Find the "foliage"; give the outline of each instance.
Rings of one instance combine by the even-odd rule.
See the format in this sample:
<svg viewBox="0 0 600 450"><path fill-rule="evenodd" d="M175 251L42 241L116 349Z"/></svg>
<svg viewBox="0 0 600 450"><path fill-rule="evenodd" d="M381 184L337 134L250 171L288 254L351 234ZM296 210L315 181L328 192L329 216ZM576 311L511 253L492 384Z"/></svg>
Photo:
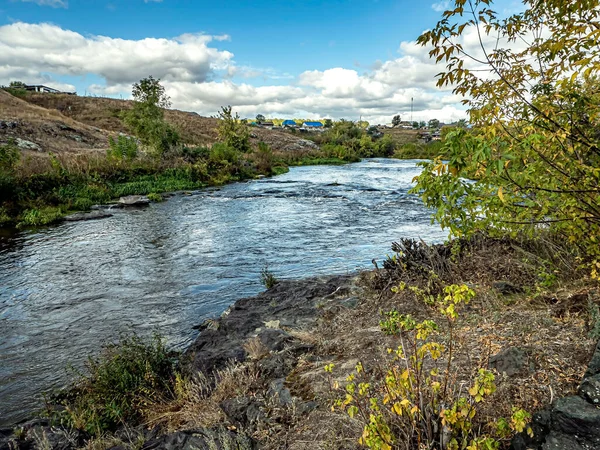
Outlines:
<svg viewBox="0 0 600 450"><path fill-rule="evenodd" d="M64 214L63 209L49 206L38 209L36 208L25 210L20 217L18 227L21 228L32 226L33 227L48 225L62 220Z"/></svg>
<svg viewBox="0 0 600 450"><path fill-rule="evenodd" d="M145 409L153 402L172 396L174 380L174 355L167 350L162 339L158 336L147 342L136 336L122 336L118 343L106 345L99 357L88 359L85 373L80 374L80 379L69 389L61 393L55 398L63 407L48 406L51 418L78 429L84 430L97 436L108 430L114 430L124 422L132 425L140 422L144 416Z"/></svg>
<svg viewBox="0 0 600 450"><path fill-rule="evenodd" d="M15 170L20 158L20 153L19 149L12 139L7 144L0 144L0 202L10 199L14 195L15 189Z"/></svg>
<svg viewBox="0 0 600 450"><path fill-rule="evenodd" d="M279 281L271 271L269 270L268 265L264 264L266 265L261 269L261 283L268 289L269 289L276 285Z"/></svg>
<svg viewBox="0 0 600 450"><path fill-rule="evenodd" d="M167 151L178 143L180 139L178 134L164 119L164 115L163 108L168 108L170 105L170 101L159 79L155 79L151 76L141 80L133 85L132 93L134 100L134 104L132 109L123 113L123 119L126 124L140 141L145 146L156 156L161 156Z"/></svg>
<svg viewBox="0 0 600 450"><path fill-rule="evenodd" d="M452 387L453 373L452 367L454 342L453 325L458 315L458 308L470 301L476 293L464 285L449 285L430 303L446 321L449 332L447 346L433 339L439 332L439 326L432 320L417 321L412 316L402 314L394 310L385 314L380 326L383 332L398 339L398 348L388 350L390 358L385 367L375 367L368 371L361 362L357 364L355 373L348 376L346 385L342 391L336 382L333 387L344 392L344 398L336 401L335 405L363 422L364 428L359 443L371 449L388 450L393 448L422 449L486 450L499 448L500 442L507 439L514 432L520 432L528 428L529 414L522 410L515 410L510 420L500 419L488 424L482 422L477 415L479 405L495 392L494 374L482 368L477 371L467 392ZM403 282L396 290L404 290L406 286ZM331 364L324 369L331 373L333 368Z"/></svg>
<svg viewBox="0 0 600 450"><path fill-rule="evenodd" d="M400 125L401 121L401 116L399 115L395 115L392 119L392 125L395 127Z"/></svg>
<svg viewBox="0 0 600 450"><path fill-rule="evenodd" d="M158 203L163 201L163 199L162 195L154 192L150 192L152 193L147 194L148 199L153 202L157 202Z"/></svg>
<svg viewBox="0 0 600 450"><path fill-rule="evenodd" d="M218 115L220 120L217 129L220 141L224 143L238 152L243 153L247 153L251 150L249 139L249 134L248 127L241 122L238 114L232 115L232 106L222 107L222 108Z"/></svg>
<svg viewBox="0 0 600 450"><path fill-rule="evenodd" d="M403 145L394 152L393 157L400 159L433 159L444 155L445 150L441 141L432 141L426 144L408 143Z"/></svg>
<svg viewBox="0 0 600 450"><path fill-rule="evenodd" d="M425 164L416 189L423 197L427 205L438 209L435 218L455 235L466 235L484 229L496 234L515 234L521 232L533 236L542 228L548 229L579 248L594 261L590 263L592 276L597 278L600 271L600 208L600 150L598 146L600 107L600 93L597 76L600 69L600 54L598 43L600 24L600 2L596 0L564 2L557 0L542 2L526 0L527 11L502 19L489 7L490 0L456 0L433 30L423 33L418 42L432 46L431 56L447 64L438 77L438 86L453 85L455 94L464 95L473 131L458 129L446 137L447 163L440 160ZM467 54L459 41L469 31L479 37L481 53ZM508 48L513 41L522 44L515 49ZM490 36L494 37L492 47L485 46Z"/></svg>
<svg viewBox="0 0 600 450"><path fill-rule="evenodd" d="M107 156L118 160L125 159L132 159L136 157L138 152L137 139L129 137L123 135L119 135L116 140L111 136L109 139L109 148L107 151Z"/></svg>
<svg viewBox="0 0 600 450"><path fill-rule="evenodd" d="M260 114L259 113L256 117L256 122L258 123L262 123L266 121L266 119L264 115Z"/></svg>
<svg viewBox="0 0 600 450"><path fill-rule="evenodd" d="M440 124L440 121L437 119L432 119L428 121L428 127L434 129L435 129L439 128Z"/></svg>

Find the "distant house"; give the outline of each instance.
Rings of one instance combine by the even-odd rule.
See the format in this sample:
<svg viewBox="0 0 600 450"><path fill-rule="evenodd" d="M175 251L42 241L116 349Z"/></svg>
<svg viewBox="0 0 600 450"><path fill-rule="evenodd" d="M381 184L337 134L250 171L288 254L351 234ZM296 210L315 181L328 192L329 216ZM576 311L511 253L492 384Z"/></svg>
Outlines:
<svg viewBox="0 0 600 450"><path fill-rule="evenodd" d="M303 127L309 129L320 129L324 127L323 123L316 121L314 122L305 122L303 123Z"/></svg>
<svg viewBox="0 0 600 450"><path fill-rule="evenodd" d="M25 89L28 91L36 92L41 93L66 94L74 95L76 93L72 92L63 92L59 90L45 86L46 85L25 85Z"/></svg>
<svg viewBox="0 0 600 450"><path fill-rule="evenodd" d="M282 124L282 127L294 127L294 129L297 125L295 121L293 120L284 120Z"/></svg>

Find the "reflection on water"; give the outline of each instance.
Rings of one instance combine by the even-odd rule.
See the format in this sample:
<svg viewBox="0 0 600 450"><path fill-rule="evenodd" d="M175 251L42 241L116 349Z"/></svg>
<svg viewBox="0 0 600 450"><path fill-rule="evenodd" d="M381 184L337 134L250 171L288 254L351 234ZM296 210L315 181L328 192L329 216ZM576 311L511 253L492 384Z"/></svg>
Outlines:
<svg viewBox="0 0 600 450"><path fill-rule="evenodd" d="M354 165L295 168L285 175L172 198L168 201L142 210L116 211L113 217L97 221L69 223L35 232L20 233L0 232L0 425L20 419L39 403L40 392L63 385L67 377L66 367L70 364L80 367L87 355L98 351L100 343L132 329L144 336L158 330L172 345L183 347L195 337L192 327L208 317L217 315L238 298L253 295L263 289L259 282L261 269L265 263L279 278L296 278L317 274L342 273L370 267L372 258L384 259L392 241L405 237L419 237L429 242L443 240L446 234L430 223L430 212L421 205L419 199L407 193L412 179L418 172L414 161L366 160Z"/></svg>

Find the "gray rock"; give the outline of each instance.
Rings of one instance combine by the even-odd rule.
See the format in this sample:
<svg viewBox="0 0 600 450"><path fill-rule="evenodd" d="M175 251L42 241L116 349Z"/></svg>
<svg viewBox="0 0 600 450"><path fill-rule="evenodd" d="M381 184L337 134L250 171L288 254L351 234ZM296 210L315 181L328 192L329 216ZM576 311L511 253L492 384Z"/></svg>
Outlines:
<svg viewBox="0 0 600 450"><path fill-rule="evenodd" d="M256 449L256 443L249 437L242 433L235 433L224 428L217 428L215 429L198 429L173 433L168 435L155 438L148 441L142 446L142 450L252 450Z"/></svg>
<svg viewBox="0 0 600 450"><path fill-rule="evenodd" d="M123 205L124 206L144 206L149 205L150 201L147 196L135 195L130 195L132 196L127 196L119 198L119 204Z"/></svg>
<svg viewBox="0 0 600 450"><path fill-rule="evenodd" d="M541 446L542 450L591 450L591 447L585 447L579 444L573 436L567 436L562 434L552 433L546 438L546 442Z"/></svg>
<svg viewBox="0 0 600 450"><path fill-rule="evenodd" d="M37 144L33 142L19 138L15 138L15 143L20 149L24 150L28 150L41 152L43 151L40 145Z"/></svg>
<svg viewBox="0 0 600 450"><path fill-rule="evenodd" d="M530 364L528 352L524 349L516 347L510 347L503 350L499 353L491 357L489 363L490 367L496 370L501 374L505 374L509 377L522 373L530 373L534 368L532 362Z"/></svg>
<svg viewBox="0 0 600 450"><path fill-rule="evenodd" d="M584 379L595 375L600 374L600 341L598 341L593 355L588 366L586 373L584 375Z"/></svg>
<svg viewBox="0 0 600 450"><path fill-rule="evenodd" d="M517 286L510 282L506 281L497 281L493 283L493 287L497 290L503 295L508 295L518 293L522 293L523 289L519 286Z"/></svg>
<svg viewBox="0 0 600 450"><path fill-rule="evenodd" d="M598 374L584 379L580 385L578 391L579 395L583 398L588 402L596 406L600 406L600 374Z"/></svg>
<svg viewBox="0 0 600 450"><path fill-rule="evenodd" d="M265 418L264 408L264 404L255 398L239 397L231 399L227 399L218 404L231 423L241 428L246 428L261 421Z"/></svg>
<svg viewBox="0 0 600 450"><path fill-rule="evenodd" d="M573 435L593 441L597 440L600 441L600 409L592 405L585 400L578 396L568 396L570 397L561 398L556 401L554 408L551 413L551 425L552 429L566 435Z"/></svg>
<svg viewBox="0 0 600 450"><path fill-rule="evenodd" d="M267 394L268 396L275 397L281 406L290 405L293 403L293 399L289 389L285 385L285 378L274 379L270 384Z"/></svg>
<svg viewBox="0 0 600 450"><path fill-rule="evenodd" d="M89 212L83 212L75 213L65 217L65 220L70 222L81 221L85 221L101 219L110 217L113 215L105 211L99 210L94 210Z"/></svg>

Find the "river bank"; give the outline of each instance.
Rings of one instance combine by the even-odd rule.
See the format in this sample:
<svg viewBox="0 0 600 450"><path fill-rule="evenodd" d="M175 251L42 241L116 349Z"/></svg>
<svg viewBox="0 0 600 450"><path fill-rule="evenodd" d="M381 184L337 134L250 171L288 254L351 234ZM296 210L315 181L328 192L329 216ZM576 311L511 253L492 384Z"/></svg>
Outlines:
<svg viewBox="0 0 600 450"><path fill-rule="evenodd" d="M495 392L478 406L476 423L484 424L499 417L510 417L513 407L542 412L533 416L534 442L514 441L514 448L559 449L594 448L599 416L590 393L598 355L588 367L596 342L589 337L589 305L600 302L598 288L562 268L554 286L543 286L535 259L550 255L535 243L483 239L430 248L406 240L395 246L396 260L390 259L384 268L358 274L283 281L257 296L240 299L217 320L207 320L199 326L200 334L180 357L182 380L171 396L145 404L140 424L132 423L112 433L97 436L41 421L25 422L13 435L4 429L4 450L11 439L23 448L46 439L51 448L239 448L296 449L357 448L365 423L360 415L350 418L344 408L330 407L347 394L348 377L359 367L376 383L379 368L393 364L386 349L398 346L397 337L382 332L383 312L395 310L419 320L435 320L440 326L437 342L455 343L452 370L455 386L469 382L479 367L491 370L495 375ZM461 310L451 336L438 311L425 303L419 291L430 285L431 276L423 276L424 272L433 271L444 283L469 283L477 296ZM576 391L585 373L588 379L579 396L558 399ZM416 289L397 289L403 283ZM508 446L510 435L499 441ZM59 417L65 418L64 409L59 408ZM73 404L65 410L74 413Z"/></svg>

